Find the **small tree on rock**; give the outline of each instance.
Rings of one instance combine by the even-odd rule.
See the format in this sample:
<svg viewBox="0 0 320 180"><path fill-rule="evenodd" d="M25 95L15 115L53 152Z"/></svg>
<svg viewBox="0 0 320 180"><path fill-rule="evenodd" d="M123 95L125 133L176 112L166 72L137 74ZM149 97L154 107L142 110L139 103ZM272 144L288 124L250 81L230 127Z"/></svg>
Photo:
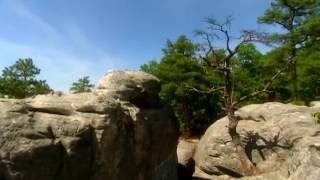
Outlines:
<svg viewBox="0 0 320 180"><path fill-rule="evenodd" d="M235 110L238 104L243 101L256 96L262 93L266 93L274 80L278 78L283 71L287 69L286 67L283 69L279 69L264 85L261 89L247 94L241 97L235 97L234 92L234 85L235 83L234 78L237 61L239 58L236 57L242 47L248 45L248 43L253 42L263 41L264 37L264 34L253 31L242 31L240 37L235 37L230 34L231 19L229 16L224 23L220 23L213 19L209 18L207 21L208 29L205 31L196 31L196 35L200 36L205 40L205 44L202 48L204 52L200 55L204 65L221 74L224 80L223 87L225 112L229 120L228 131L239 157L244 170L245 175L250 175L256 173L257 169L250 160L247 155L241 138L237 131L237 127L239 120L235 114ZM214 46L216 41L225 41L225 48L217 48ZM222 87L216 87L216 90L220 90ZM237 41L234 46L230 45ZM220 53L224 51L224 55Z"/></svg>

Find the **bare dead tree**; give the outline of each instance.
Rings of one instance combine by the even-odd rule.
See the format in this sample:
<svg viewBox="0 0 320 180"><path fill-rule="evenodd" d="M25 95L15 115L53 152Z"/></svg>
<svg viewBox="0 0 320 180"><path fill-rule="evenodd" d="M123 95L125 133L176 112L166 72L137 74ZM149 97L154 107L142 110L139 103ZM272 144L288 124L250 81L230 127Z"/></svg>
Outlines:
<svg viewBox="0 0 320 180"><path fill-rule="evenodd" d="M260 95L258 94L269 92L268 90L274 80L278 78L285 69L278 71L262 89L251 93L236 100L234 100L233 93L233 78L232 65L231 61L236 58L233 57L238 53L240 47L246 44L252 42L263 42L265 38L263 33L259 33L255 31L242 31L240 37L233 37L230 31L230 27L232 19L229 16L222 24L213 19L209 18L205 21L208 25L208 26L206 31L195 31L196 35L202 37L205 42L205 48L203 48L204 51L200 57L203 61L205 65L214 70L219 72L223 75L224 81L223 88L225 111L229 120L228 127L228 132L230 136L235 147L244 170L245 175L255 174L257 171L256 167L253 164L249 159L242 144L241 138L237 130L237 126L239 121L235 115L235 107L241 102L255 96ZM213 41L224 41L225 45L224 49L226 53L222 59L216 58L219 54L215 51L218 49L213 46ZM204 93L209 93L222 88L216 87L207 91ZM192 87L189 89L200 93L205 91L196 89ZM236 44L234 46L230 45L236 41Z"/></svg>

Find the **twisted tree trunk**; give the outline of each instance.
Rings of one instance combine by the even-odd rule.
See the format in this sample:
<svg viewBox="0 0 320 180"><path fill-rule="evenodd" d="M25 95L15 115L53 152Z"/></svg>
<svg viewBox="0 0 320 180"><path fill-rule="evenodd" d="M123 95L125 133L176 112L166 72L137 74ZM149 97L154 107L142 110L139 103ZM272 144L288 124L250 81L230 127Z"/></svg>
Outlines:
<svg viewBox="0 0 320 180"><path fill-rule="evenodd" d="M224 84L225 82L224 89L224 98L226 109L227 116L229 120L228 128L228 132L236 149L244 171L244 175L251 175L255 173L256 172L256 168L250 160L247 155L243 146L241 142L241 138L237 131L238 120L235 116L235 112L234 107L232 100L232 80L230 68L230 59L226 58L224 64L225 62L224 69L225 67L224 76Z"/></svg>

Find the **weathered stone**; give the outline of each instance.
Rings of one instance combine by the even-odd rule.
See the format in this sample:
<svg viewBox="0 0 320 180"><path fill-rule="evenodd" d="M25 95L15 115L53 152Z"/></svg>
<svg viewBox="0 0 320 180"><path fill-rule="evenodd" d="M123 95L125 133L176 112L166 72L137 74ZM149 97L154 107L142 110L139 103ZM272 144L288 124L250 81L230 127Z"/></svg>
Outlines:
<svg viewBox="0 0 320 180"><path fill-rule="evenodd" d="M177 164L178 175L179 179L184 180L192 179L192 174L194 173L195 169L195 162L193 158L194 153L197 145L198 144L198 140L196 139L180 139L178 145L177 150L178 166Z"/></svg>
<svg viewBox="0 0 320 180"><path fill-rule="evenodd" d="M320 107L320 101L312 101L311 103L310 101L310 106L313 107Z"/></svg>
<svg viewBox="0 0 320 180"><path fill-rule="evenodd" d="M134 71L115 71L113 70L108 72L108 74L100 79L98 83L97 88L95 92L100 94L102 93L120 100L128 101L137 106L144 108L150 106L156 106L159 104L158 93L160 90L160 80L153 76L144 72Z"/></svg>
<svg viewBox="0 0 320 180"><path fill-rule="evenodd" d="M23 100L0 99L0 180L115 180L151 180L177 180L176 165L177 161L176 152L178 134L175 119L170 109L159 103L157 95L159 91L159 80L148 74L136 72L122 72L118 71L105 75L100 82L98 89L91 93L84 93L58 96L54 94L38 96Z"/></svg>
<svg viewBox="0 0 320 180"><path fill-rule="evenodd" d="M243 177L245 179L317 179L320 175L320 160L320 125L315 122L311 114L320 110L316 107L294 106L296 105L277 103L260 104L248 105L238 110L236 114L240 121L237 129L241 136L248 156L256 166L260 175L249 177ZM243 176L243 170L239 159L234 147L228 134L227 126L228 122L228 118L222 118L210 126L200 141L195 154L195 159L198 170L197 175L206 174L214 179L226 177L227 174L230 178L241 177Z"/></svg>

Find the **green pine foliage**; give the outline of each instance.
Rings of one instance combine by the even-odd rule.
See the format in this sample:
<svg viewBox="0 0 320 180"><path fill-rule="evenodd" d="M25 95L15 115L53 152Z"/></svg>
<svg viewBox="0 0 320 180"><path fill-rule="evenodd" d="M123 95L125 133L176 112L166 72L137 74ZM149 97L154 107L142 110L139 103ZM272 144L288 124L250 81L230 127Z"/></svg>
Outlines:
<svg viewBox="0 0 320 180"><path fill-rule="evenodd" d="M180 132L190 132L191 134L195 134L199 133L205 129L205 127L220 115L221 111L221 105L222 101L220 92L212 93L200 93L193 90L193 88L196 89L206 90L220 83L221 79L214 74L207 71L199 62L196 57L199 45L193 43L184 36L180 36L175 42L168 41L166 46L163 50L164 55L159 63L155 61L151 61L148 63L141 66L141 70L152 74L158 77L162 81L162 85L160 95L161 99L172 106L178 119L180 126Z"/></svg>
<svg viewBox="0 0 320 180"><path fill-rule="evenodd" d="M91 92L93 87L94 87L94 85L90 83L89 76L85 76L80 78L76 81L78 82L74 82L71 87L70 90L72 93L76 93Z"/></svg>
<svg viewBox="0 0 320 180"><path fill-rule="evenodd" d="M299 100L308 101L313 98L315 98L310 95L316 93L318 84L316 79L320 77L317 74L307 77L309 73L318 70L318 65L315 66L316 61L319 61L319 55L315 55L316 51L309 51L309 46L319 40L320 24L319 16L320 10L320 0L273 0L270 7L265 12L263 16L259 17L258 21L259 23L275 25L281 27L284 33L274 33L269 36L269 41L278 45L278 48L273 50L273 56L275 52L279 56L281 53L281 57L273 58L266 58L272 61L279 61L273 64L275 66L279 65L284 66L289 66L287 73L287 80L286 87L276 88L278 90L282 91L281 94L282 99L288 99L297 101ZM314 59L304 56L317 56ZM315 48L319 47L318 44ZM284 82L282 81L282 87Z"/></svg>
<svg viewBox="0 0 320 180"><path fill-rule="evenodd" d="M276 26L282 29L276 33L270 33L263 41L273 48L269 51L262 54L253 43L243 43L231 59L232 87L232 98L237 99L263 88L274 74L285 68L277 79L272 82L268 93L253 97L240 104L239 106L250 103L260 103L268 101L293 102L302 102L306 104L314 100L320 100L320 0L272 0L269 8L258 19L258 23ZM222 67L223 60L228 53L226 49L215 49L215 54L203 53L204 46L192 41L185 36L180 36L174 41L168 40L164 48L162 57L158 60L152 60L140 66L141 70L156 76L162 81L161 91L159 95L162 101L172 106L180 125L180 131L192 134L198 134L204 131L207 126L223 115L223 92L218 90L212 91L224 83L222 74L204 65L203 56L212 61L213 65ZM45 94L52 91L46 81L37 79L41 69L37 68L30 57L26 59L18 59L16 63L2 70L0 78L0 97L24 98L40 94ZM83 76L71 85L70 92L75 93L90 92L94 86L90 83L89 76ZM319 113L312 115L320 122Z"/></svg>
<svg viewBox="0 0 320 180"><path fill-rule="evenodd" d="M250 43L249 44L245 44L239 48L236 58L234 68L234 83L234 92L233 96L237 99L248 94L257 90L258 89L262 89L264 85L263 79L265 74L261 60L263 58L263 54L257 50L254 44ZM261 102L261 96L252 98L245 103L256 103Z"/></svg>
<svg viewBox="0 0 320 180"><path fill-rule="evenodd" d="M45 80L37 80L36 78L40 73L40 69L35 66L31 58L27 58L25 59L18 59L14 65L5 68L2 72L0 79L0 94L2 97L6 96L12 98L24 98L32 96L39 94L46 94L53 90L48 85Z"/></svg>

